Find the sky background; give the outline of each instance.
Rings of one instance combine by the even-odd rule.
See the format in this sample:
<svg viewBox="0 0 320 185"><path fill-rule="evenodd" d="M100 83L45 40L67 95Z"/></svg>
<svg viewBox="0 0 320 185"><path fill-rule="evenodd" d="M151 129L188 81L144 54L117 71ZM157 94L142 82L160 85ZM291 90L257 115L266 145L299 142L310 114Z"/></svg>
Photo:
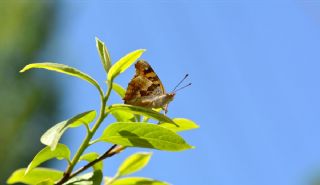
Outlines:
<svg viewBox="0 0 320 185"><path fill-rule="evenodd" d="M38 61L52 61L73 66L95 77L100 83L104 84L105 75L96 50L95 35L107 44L113 63L129 52L141 48L147 49L142 58L149 61L169 92L185 74L189 73L192 86L179 92L169 107L169 117L185 117L193 120L201 126L198 130L181 133L191 145L195 145L196 149L175 153L152 151L154 155L147 167L134 175L150 177L169 182L175 185L197 184L228 185L288 185L309 184L320 172L320 89L319 85L320 73L320 1L284 1L280 2L228 1L187 1L153 1L139 0L134 2L122 0L118 1L80 1L73 3L66 1L60 2L57 21L52 23L52 28L55 32L48 44L44 46ZM85 111L99 108L99 100L97 91L84 81L62 75L39 71L44 77L53 75L61 87L63 93L63 103L60 107L61 118L58 122ZM136 151L149 151L146 149L129 149L119 155L105 160L105 173L110 176L114 174L121 161ZM84 130L70 129L64 139L74 152L84 136ZM125 87L134 74L134 69L130 68L115 81ZM89 149L104 152L110 145L103 143ZM114 94L110 102L117 103L123 102ZM65 163L57 163L58 168L65 169ZM104 125L114 120L107 120Z"/></svg>

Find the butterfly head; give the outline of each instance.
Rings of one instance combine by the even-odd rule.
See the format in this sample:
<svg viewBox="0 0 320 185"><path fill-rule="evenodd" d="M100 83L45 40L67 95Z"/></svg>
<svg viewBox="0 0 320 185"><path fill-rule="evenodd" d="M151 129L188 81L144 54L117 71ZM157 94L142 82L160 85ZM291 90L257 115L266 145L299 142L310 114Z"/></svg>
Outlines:
<svg viewBox="0 0 320 185"><path fill-rule="evenodd" d="M177 94L175 92L169 93L168 93L164 95L163 102L163 106L164 104L163 109L165 112L166 114L168 111L168 104L175 98L173 97Z"/></svg>
<svg viewBox="0 0 320 185"><path fill-rule="evenodd" d="M184 80L188 77L188 74L186 74L184 78L177 84L171 93L168 93L164 95L163 100L163 109L165 112L166 113L167 113L168 105L174 98L174 97L176 94L176 92L187 87L191 85L191 83L188 84L184 86L179 88L179 87Z"/></svg>
<svg viewBox="0 0 320 185"><path fill-rule="evenodd" d="M177 94L174 92L170 93L168 93L166 94L166 98L168 103L172 101L174 98L174 96Z"/></svg>

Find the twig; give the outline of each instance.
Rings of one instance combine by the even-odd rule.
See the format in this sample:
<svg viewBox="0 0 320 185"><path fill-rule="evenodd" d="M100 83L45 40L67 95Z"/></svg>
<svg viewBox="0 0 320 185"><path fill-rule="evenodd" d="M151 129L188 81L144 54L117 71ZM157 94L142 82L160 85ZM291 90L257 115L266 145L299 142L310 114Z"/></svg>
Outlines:
<svg viewBox="0 0 320 185"><path fill-rule="evenodd" d="M97 163L107 158L119 153L126 148L115 144L109 148L105 153L98 158L90 162L84 166L75 171L74 173L70 174L64 174L64 178L59 181L56 185L61 185L70 179L79 174L87 169L91 167Z"/></svg>
<svg viewBox="0 0 320 185"><path fill-rule="evenodd" d="M114 145L112 146L102 155L98 158L90 162L84 166L75 171L74 173L70 175L70 179L71 178L79 174L92 166L97 163L100 162L100 161L112 156L117 153L112 152L115 147L116 149L117 145Z"/></svg>

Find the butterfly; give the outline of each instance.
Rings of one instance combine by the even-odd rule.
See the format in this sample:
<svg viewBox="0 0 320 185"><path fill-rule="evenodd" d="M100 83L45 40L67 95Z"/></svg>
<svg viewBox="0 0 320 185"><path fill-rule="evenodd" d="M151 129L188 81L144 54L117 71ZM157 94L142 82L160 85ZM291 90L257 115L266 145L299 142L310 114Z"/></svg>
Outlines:
<svg viewBox="0 0 320 185"><path fill-rule="evenodd" d="M185 76L174 89L171 93L166 93L163 85L161 81L150 65L145 60L140 60L136 62L135 67L136 71L134 76L128 85L125 95L123 99L125 104L127 104L144 107L149 108L161 108L167 113L168 104L173 100L176 93L179 90L192 84L190 83L183 87L176 90L176 89L188 75Z"/></svg>

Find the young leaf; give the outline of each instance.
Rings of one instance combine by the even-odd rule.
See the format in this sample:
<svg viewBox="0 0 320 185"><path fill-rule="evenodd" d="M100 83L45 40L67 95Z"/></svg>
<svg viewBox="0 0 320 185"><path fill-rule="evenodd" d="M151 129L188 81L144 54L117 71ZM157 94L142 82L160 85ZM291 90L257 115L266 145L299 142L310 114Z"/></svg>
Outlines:
<svg viewBox="0 0 320 185"><path fill-rule="evenodd" d="M90 110L92 111L88 111L77 115L70 119L69 119L68 123L68 127L72 128L80 126L84 124L88 124L87 125L92 122L93 122L96 116L96 111L94 110Z"/></svg>
<svg viewBox="0 0 320 185"><path fill-rule="evenodd" d="M91 162L98 158L99 156L99 154L94 152L90 152L90 153L85 154L81 156L79 160L84 160L90 162ZM95 171L99 170L103 170L103 161L101 161L99 162L94 165L93 166L93 167Z"/></svg>
<svg viewBox="0 0 320 185"><path fill-rule="evenodd" d="M45 132L41 137L40 141L44 144L51 147L51 150L54 150L64 132L68 129L67 128L71 127L71 128L79 126L82 124L88 124L93 121L96 115L96 112L94 111L89 111L79 114L68 120L63 121L55 125Z"/></svg>
<svg viewBox="0 0 320 185"><path fill-rule="evenodd" d="M128 177L126 178L121 178L114 181L113 182L111 185L169 185L168 183L161 181L160 181L153 179L141 177ZM105 185L110 185L107 181Z"/></svg>
<svg viewBox="0 0 320 185"><path fill-rule="evenodd" d="M90 83L96 87L99 91L101 93L102 91L97 81L96 81L91 77L88 75L75 68L62 64L46 62L44 63L35 63L26 65L22 70L20 70L21 73L33 68L38 68L45 69L62 73L73 76L77 77L86 81Z"/></svg>
<svg viewBox="0 0 320 185"><path fill-rule="evenodd" d="M96 171L84 174L79 176L75 176L65 183L62 185L100 185L102 181L103 177L103 174L101 170L97 170L99 171Z"/></svg>
<svg viewBox="0 0 320 185"><path fill-rule="evenodd" d="M28 184L32 185L41 183L42 182L50 180L51 181L56 181L60 179L63 175L63 172L61 171L45 168L36 168L26 175L25 174L26 168L16 170L9 178L8 177L7 184L22 183Z"/></svg>
<svg viewBox="0 0 320 185"><path fill-rule="evenodd" d="M112 88L122 99L124 97L125 95L126 90L120 85L114 82L113 81Z"/></svg>
<svg viewBox="0 0 320 185"><path fill-rule="evenodd" d="M142 54L145 50L143 49L138 49L140 50L136 50L128 54L123 57L113 65L110 69L108 73L108 78L107 76L108 81L113 81L114 78L118 75L123 72L133 64Z"/></svg>
<svg viewBox="0 0 320 185"><path fill-rule="evenodd" d="M38 166L42 163L46 161L51 159L56 158L60 160L65 159L69 160L70 158L70 151L68 147L66 145L62 144L58 144L54 151L50 150L50 147L47 146L44 148L36 155L28 166L27 171L26 169L25 174L27 174L31 172L34 168Z"/></svg>
<svg viewBox="0 0 320 185"><path fill-rule="evenodd" d="M168 123L175 124L171 119L164 115L151 109L146 108L138 106L129 105L123 104L114 104L110 106L109 105L108 111L112 112L110 113L117 111L122 111L134 114L137 114L152 118L157 120L161 122L166 122Z"/></svg>
<svg viewBox="0 0 320 185"><path fill-rule="evenodd" d="M185 131L188 130L199 128L199 126L194 122L188 119L182 118L174 118L173 120L178 126L178 127L170 123L165 123L165 122L158 124L161 126L169 129L175 132Z"/></svg>
<svg viewBox="0 0 320 185"><path fill-rule="evenodd" d="M67 124L67 121L63 121L55 125L48 130L41 136L40 141L45 145L50 146L51 150L55 150L56 147L62 135L65 131L68 128L64 126Z"/></svg>
<svg viewBox="0 0 320 185"><path fill-rule="evenodd" d="M123 162L119 168L116 176L119 177L131 174L140 170L144 167L146 166L150 159L152 154L151 153L139 152L140 153L136 153L130 156Z"/></svg>
<svg viewBox="0 0 320 185"><path fill-rule="evenodd" d="M174 132L161 126L142 122L135 123L133 122L117 122L109 125L104 131L102 135L99 139L101 141L109 142L114 144L118 144L124 146L129 146L138 147L149 148L168 151L180 151L192 148L189 144L187 144L183 138Z"/></svg>
<svg viewBox="0 0 320 185"><path fill-rule="evenodd" d="M109 53L105 44L105 43L100 40L96 36L96 46L98 50L101 61L106 72L108 73L108 72L111 67L111 62Z"/></svg>

